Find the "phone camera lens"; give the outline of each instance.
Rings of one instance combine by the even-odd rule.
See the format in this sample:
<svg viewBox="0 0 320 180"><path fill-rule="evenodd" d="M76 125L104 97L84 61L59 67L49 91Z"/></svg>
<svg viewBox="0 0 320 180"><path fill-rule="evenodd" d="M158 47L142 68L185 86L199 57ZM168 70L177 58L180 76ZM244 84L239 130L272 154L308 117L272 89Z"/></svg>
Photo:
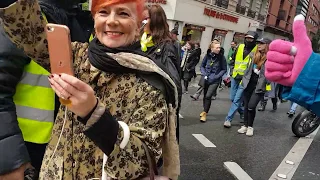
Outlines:
<svg viewBox="0 0 320 180"><path fill-rule="evenodd" d="M48 25L47 30L50 32L54 31L54 28L49 26Z"/></svg>

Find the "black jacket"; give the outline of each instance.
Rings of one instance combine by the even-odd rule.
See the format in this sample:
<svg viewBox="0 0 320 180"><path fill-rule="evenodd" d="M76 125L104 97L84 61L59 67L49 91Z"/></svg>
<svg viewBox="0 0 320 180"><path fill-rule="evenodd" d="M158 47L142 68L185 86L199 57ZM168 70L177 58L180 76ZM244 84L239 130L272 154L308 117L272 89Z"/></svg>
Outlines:
<svg viewBox="0 0 320 180"><path fill-rule="evenodd" d="M177 56L177 52L176 45L172 42L165 42L158 44L148 49L147 53L150 57L159 61L164 65L166 66L169 71L169 75L176 85L177 87L179 99L179 107L180 105L181 98L182 92L181 82L180 73L180 62L181 64L178 54Z"/></svg>
<svg viewBox="0 0 320 180"><path fill-rule="evenodd" d="M21 131L18 125L16 113L15 105L13 101L13 97L15 93L16 86L20 80L23 72L24 66L30 62L30 59L24 55L24 53L20 50L7 38L1 24L0 29L0 96L0 162L0 175L7 173L19 167L23 164L30 161L29 155L23 139Z"/></svg>
<svg viewBox="0 0 320 180"><path fill-rule="evenodd" d="M186 71L192 72L190 71L195 71L196 65L199 63L201 54L201 48L197 48L199 49L195 49L191 51L189 56L185 64L186 68Z"/></svg>

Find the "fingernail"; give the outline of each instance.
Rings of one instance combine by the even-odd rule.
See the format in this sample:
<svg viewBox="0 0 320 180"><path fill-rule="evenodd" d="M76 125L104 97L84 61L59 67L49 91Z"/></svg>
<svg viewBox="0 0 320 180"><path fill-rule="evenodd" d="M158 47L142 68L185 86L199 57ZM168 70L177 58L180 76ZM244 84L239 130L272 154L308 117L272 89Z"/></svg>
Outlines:
<svg viewBox="0 0 320 180"><path fill-rule="evenodd" d="M47 77L52 78L53 78L53 75L51 74Z"/></svg>
<svg viewBox="0 0 320 180"><path fill-rule="evenodd" d="M50 85L54 85L51 83L50 81Z"/></svg>
<svg viewBox="0 0 320 180"><path fill-rule="evenodd" d="M67 99L69 100L71 97L70 95Z"/></svg>
<svg viewBox="0 0 320 180"><path fill-rule="evenodd" d="M61 74L59 74L59 77L61 77Z"/></svg>

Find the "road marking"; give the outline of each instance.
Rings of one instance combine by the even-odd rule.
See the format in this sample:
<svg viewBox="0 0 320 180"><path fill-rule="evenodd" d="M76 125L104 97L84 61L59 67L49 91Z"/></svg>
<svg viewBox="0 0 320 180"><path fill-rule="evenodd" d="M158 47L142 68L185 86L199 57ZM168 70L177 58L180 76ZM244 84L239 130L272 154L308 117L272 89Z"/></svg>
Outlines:
<svg viewBox="0 0 320 180"><path fill-rule="evenodd" d="M272 175L269 179L270 180L279 180L284 179L291 180L293 176L299 165L306 153L319 129L319 128L313 132L310 136L309 138L299 138L299 139L292 148ZM287 178L278 178L282 176L283 175L287 176L285 177Z"/></svg>
<svg viewBox="0 0 320 180"><path fill-rule="evenodd" d="M233 162L224 162L224 167L238 180L253 180L237 163Z"/></svg>
<svg viewBox="0 0 320 180"><path fill-rule="evenodd" d="M192 134L198 141L206 147L216 147L213 143L208 140L203 134Z"/></svg>

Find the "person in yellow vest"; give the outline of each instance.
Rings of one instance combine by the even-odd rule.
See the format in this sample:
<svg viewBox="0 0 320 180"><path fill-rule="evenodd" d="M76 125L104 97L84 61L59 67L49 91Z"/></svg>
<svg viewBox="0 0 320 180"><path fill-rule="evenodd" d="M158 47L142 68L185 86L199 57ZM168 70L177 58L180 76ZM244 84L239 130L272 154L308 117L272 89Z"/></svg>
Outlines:
<svg viewBox="0 0 320 180"><path fill-rule="evenodd" d="M50 86L48 79L49 72L25 55L7 38L1 24L0 45L0 135L0 179L8 179L12 180L19 179L36 179L37 180L46 146L50 139L55 117L59 106L59 102ZM59 1L40 0L39 4L41 8L43 17L48 22L67 25L70 28L72 41L76 41L83 42L88 41L89 37L88 31L94 27L88 28L94 22L88 22L82 19L81 24L87 24L84 29L79 23L76 16L69 17L66 13L67 9L57 8L62 6L56 3ZM78 4L80 1L75 0L72 4ZM74 12L79 10L69 6ZM90 17L90 12L88 12L88 17ZM82 18L85 14L81 13Z"/></svg>
<svg viewBox="0 0 320 180"><path fill-rule="evenodd" d="M242 96L244 89L240 84L241 81L245 71L247 68L249 64L249 54L255 52L257 48L256 43L257 37L258 39L258 35L256 32L252 31L248 31L247 35L246 33L244 44L239 44L239 45L235 51L230 62L231 87L230 90L230 99L232 103L227 116L224 123L224 127L229 128L231 127L231 122L237 110L240 114L241 119L243 119L243 115L242 100Z"/></svg>

